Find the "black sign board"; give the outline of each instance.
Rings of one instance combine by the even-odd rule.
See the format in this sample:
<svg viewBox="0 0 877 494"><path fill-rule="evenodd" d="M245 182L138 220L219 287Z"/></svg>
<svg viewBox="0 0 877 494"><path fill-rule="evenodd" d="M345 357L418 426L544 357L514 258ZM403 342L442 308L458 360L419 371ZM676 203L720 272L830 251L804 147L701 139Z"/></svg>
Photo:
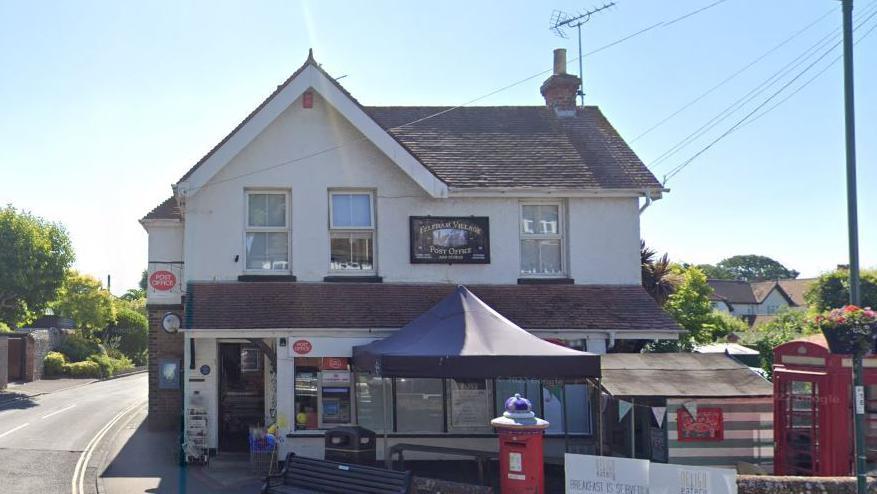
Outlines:
<svg viewBox="0 0 877 494"><path fill-rule="evenodd" d="M410 217L410 262L417 264L488 264L490 260L489 233L489 217L436 217L428 216L426 217Z"/></svg>

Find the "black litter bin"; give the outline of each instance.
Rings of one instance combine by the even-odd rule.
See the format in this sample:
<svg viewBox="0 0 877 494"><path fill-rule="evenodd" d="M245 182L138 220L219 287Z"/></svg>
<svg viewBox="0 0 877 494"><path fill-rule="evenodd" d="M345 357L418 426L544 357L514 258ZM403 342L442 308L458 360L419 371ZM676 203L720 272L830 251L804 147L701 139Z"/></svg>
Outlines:
<svg viewBox="0 0 877 494"><path fill-rule="evenodd" d="M327 430L325 436L325 460L364 465L376 465L376 435L374 431L358 426L343 426Z"/></svg>

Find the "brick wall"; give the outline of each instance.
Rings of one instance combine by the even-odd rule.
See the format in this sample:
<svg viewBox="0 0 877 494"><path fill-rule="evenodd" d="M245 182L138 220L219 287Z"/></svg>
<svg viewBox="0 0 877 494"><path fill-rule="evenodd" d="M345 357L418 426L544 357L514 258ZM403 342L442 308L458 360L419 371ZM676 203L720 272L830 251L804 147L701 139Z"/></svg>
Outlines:
<svg viewBox="0 0 877 494"><path fill-rule="evenodd" d="M0 391L6 388L8 381L8 337L4 335L0 335Z"/></svg>
<svg viewBox="0 0 877 494"><path fill-rule="evenodd" d="M149 355L148 370L148 426L154 430L179 428L179 423L182 405L182 380L180 384L180 389L175 390L159 389L158 367L160 360L170 358L179 360L182 366L184 341L182 333L168 334L161 327L161 319L167 312L172 311L183 317L183 305L148 305L149 336L148 351Z"/></svg>

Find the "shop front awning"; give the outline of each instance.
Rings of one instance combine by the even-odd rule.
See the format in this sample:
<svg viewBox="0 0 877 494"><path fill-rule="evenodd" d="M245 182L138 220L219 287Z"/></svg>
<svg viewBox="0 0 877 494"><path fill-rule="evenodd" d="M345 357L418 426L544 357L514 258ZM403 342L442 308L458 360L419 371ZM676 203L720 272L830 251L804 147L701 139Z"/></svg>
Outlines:
<svg viewBox="0 0 877 494"><path fill-rule="evenodd" d="M391 336L353 349L353 365L359 370L387 377L481 378L504 377L554 378L600 377L600 356L563 347L536 337L504 317L461 285L442 300Z"/></svg>

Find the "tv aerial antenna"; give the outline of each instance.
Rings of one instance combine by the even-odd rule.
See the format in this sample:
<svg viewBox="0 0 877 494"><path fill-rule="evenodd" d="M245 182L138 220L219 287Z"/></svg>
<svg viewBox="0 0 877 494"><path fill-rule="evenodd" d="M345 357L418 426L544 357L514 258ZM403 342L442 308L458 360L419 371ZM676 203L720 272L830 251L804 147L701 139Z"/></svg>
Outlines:
<svg viewBox="0 0 877 494"><path fill-rule="evenodd" d="M609 2L599 7L593 8L585 12L581 12L573 14L558 10L554 10L550 19L550 30L560 37L566 39L568 38L565 28L576 28L578 37L578 58L580 85L577 93L580 98L582 106L584 106L583 75L583 71L582 34L581 29L583 25L589 21L592 15L606 10L615 5L615 2Z"/></svg>

